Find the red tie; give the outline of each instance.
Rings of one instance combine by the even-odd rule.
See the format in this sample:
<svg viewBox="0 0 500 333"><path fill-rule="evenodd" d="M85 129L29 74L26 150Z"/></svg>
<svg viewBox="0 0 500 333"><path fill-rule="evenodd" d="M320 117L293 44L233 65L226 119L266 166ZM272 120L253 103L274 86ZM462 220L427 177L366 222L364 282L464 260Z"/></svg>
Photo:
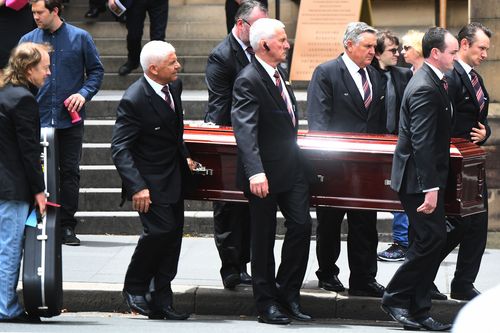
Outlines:
<svg viewBox="0 0 500 333"><path fill-rule="evenodd" d="M281 96L284 101L291 119L294 126L296 126L296 122L294 113L288 100L285 94L281 83L281 79L278 71L276 69L274 75L275 81L275 83L279 91Z"/></svg>
<svg viewBox="0 0 500 333"><path fill-rule="evenodd" d="M365 69L361 68L358 71L361 76L362 80L362 85L364 94L363 98L365 109L368 109L371 103L372 99L371 93L368 81L366 77Z"/></svg>
<svg viewBox="0 0 500 333"><path fill-rule="evenodd" d="M448 91L448 83L446 77L443 76L443 78L441 80L443 86L447 93Z"/></svg>
<svg viewBox="0 0 500 333"><path fill-rule="evenodd" d="M479 111L480 112L482 111L485 105L484 94L476 73L474 70L471 70L470 73L471 78L471 82L476 94L476 97L480 106Z"/></svg>
<svg viewBox="0 0 500 333"><path fill-rule="evenodd" d="M167 86L166 84L161 90L165 95L165 100L173 111L175 112L175 106L172 99L170 95L169 88L168 84Z"/></svg>

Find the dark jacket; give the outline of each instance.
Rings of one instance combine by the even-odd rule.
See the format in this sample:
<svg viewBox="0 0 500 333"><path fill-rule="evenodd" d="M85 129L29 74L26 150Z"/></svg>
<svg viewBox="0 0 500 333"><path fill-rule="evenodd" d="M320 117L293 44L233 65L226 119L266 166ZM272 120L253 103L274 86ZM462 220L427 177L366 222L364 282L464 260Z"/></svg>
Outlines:
<svg viewBox="0 0 500 333"><path fill-rule="evenodd" d="M382 85L380 74L371 66L366 67L372 86L372 101L367 111L360 93L342 58L338 58L319 65L314 72L308 90L308 106L307 110L309 130L324 131L370 133L385 133L384 100L385 86Z"/></svg>
<svg viewBox="0 0 500 333"><path fill-rule="evenodd" d="M234 102L231 113L233 128L238 148L237 186L245 191L249 190L249 177L259 173L265 173L268 180L270 193L278 193L288 191L294 184L297 173L303 165L303 163L297 141L297 126L294 126L286 105L273 81L257 60L241 71L235 82L233 93ZM298 125L298 115L295 98L290 86L284 84L290 97L296 119ZM284 73L280 70L283 81L287 81Z"/></svg>
<svg viewBox="0 0 500 333"><path fill-rule="evenodd" d="M33 92L23 86L14 86L9 84L0 89L0 200L17 200L32 203L36 194L44 191L45 187L40 158L41 151L40 144L40 123L37 103Z"/></svg>
<svg viewBox="0 0 500 333"><path fill-rule="evenodd" d="M469 140L471 139L470 132L473 127L478 128L478 122L481 122L486 128L486 139L478 144L481 145L485 143L491 134L491 129L487 120L489 104L489 96L483 82L482 78L478 73L477 75L485 97L485 105L482 111L479 113L479 104L476 97L475 91L467 74L458 61L454 61L454 69L446 74L449 86L449 95L454 103L455 120L451 136L464 138Z"/></svg>
<svg viewBox="0 0 500 333"><path fill-rule="evenodd" d="M132 195L144 189L149 189L152 203L163 204L175 203L181 198L183 183L183 176L187 170L186 160L188 153L183 140L183 116L181 100L182 85L179 79L169 85L175 106L175 113L161 97L157 95L143 76L131 85L126 91L117 109L117 119L114 127L111 147L113 160L122 179L124 195L127 199L131 199Z"/></svg>
<svg viewBox="0 0 500 333"><path fill-rule="evenodd" d="M231 126L231 115L232 95L233 85L238 74L249 62L244 51L231 32L223 41L214 48L208 58L206 70L206 81L209 97L205 118L205 122L212 122L219 125Z"/></svg>
<svg viewBox="0 0 500 333"><path fill-rule="evenodd" d="M425 190L437 187L444 189L447 182L449 163L449 148L452 122L451 103L447 93L438 77L428 65L424 64L422 68L416 72L406 87L402 102L400 123L398 140L393 159L391 182L391 187L396 191L403 191L407 193L421 193ZM401 185L406 182L406 187Z"/></svg>

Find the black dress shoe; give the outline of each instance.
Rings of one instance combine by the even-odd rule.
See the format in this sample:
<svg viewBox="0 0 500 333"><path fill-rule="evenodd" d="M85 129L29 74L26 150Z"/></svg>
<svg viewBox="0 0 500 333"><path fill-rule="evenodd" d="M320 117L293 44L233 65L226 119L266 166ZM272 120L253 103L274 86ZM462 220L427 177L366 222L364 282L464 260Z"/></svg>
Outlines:
<svg viewBox="0 0 500 333"><path fill-rule="evenodd" d="M258 321L262 323L273 324L278 324L285 325L290 323L291 321L288 317L279 310L278 306L273 304L273 305L268 306L266 310L264 312L260 313L258 317Z"/></svg>
<svg viewBox="0 0 500 333"><path fill-rule="evenodd" d="M127 62L120 67L118 73L120 76L124 76L127 75L132 72L132 71L138 67L138 64L132 64L127 61Z"/></svg>
<svg viewBox="0 0 500 333"><path fill-rule="evenodd" d="M409 313L408 309L389 306L384 304L381 305L382 310L388 314L392 319L398 322L403 325L405 329L419 329L423 326L415 320Z"/></svg>
<svg viewBox="0 0 500 333"><path fill-rule="evenodd" d="M102 8L92 7L84 14L85 18L97 18L100 12L104 12L105 11L105 7Z"/></svg>
<svg viewBox="0 0 500 333"><path fill-rule="evenodd" d="M240 283L242 284L251 285L252 283L252 277L245 271L244 271L240 273Z"/></svg>
<svg viewBox="0 0 500 333"><path fill-rule="evenodd" d="M149 305L144 296L145 295L133 295L124 290L122 294L127 304L132 311L140 314L145 316L149 316L151 314L151 310Z"/></svg>
<svg viewBox="0 0 500 333"><path fill-rule="evenodd" d="M26 323L35 324L40 323L42 322L39 316L31 315L25 312L22 312L21 314L15 317L7 319L4 319L0 320L0 323Z"/></svg>
<svg viewBox="0 0 500 333"><path fill-rule="evenodd" d="M431 288L430 294L431 298L431 299L436 300L446 300L448 299L446 295L440 292L435 284L433 284Z"/></svg>
<svg viewBox="0 0 500 333"><path fill-rule="evenodd" d="M459 300L469 301L481 294L476 288L472 287L472 289L470 289L467 291L456 291L452 289L450 295L451 298Z"/></svg>
<svg viewBox="0 0 500 333"><path fill-rule="evenodd" d="M348 294L352 296L359 296L378 297L382 297L384 293L385 289L385 287L375 281L373 281L360 288L359 287L355 288L349 288Z"/></svg>
<svg viewBox="0 0 500 333"><path fill-rule="evenodd" d="M149 317L148 315L149 319L156 319L177 320L185 320L189 318L191 314L177 312L172 306L168 306L159 310L155 310L150 313Z"/></svg>
<svg viewBox="0 0 500 333"><path fill-rule="evenodd" d="M339 292L345 291L345 288L339 279L337 275L333 275L333 276L327 279L321 280L318 281L318 287L328 291Z"/></svg>
<svg viewBox="0 0 500 333"><path fill-rule="evenodd" d="M449 331L453 325L449 324L444 324L439 322L435 320L431 317L425 317L427 318L417 319L416 320L422 327L423 328L429 331Z"/></svg>
<svg viewBox="0 0 500 333"><path fill-rule="evenodd" d="M313 318L309 315L304 313L301 308L299 303L298 302L294 302L288 303L283 302L281 303L280 303L289 316L294 319L300 321L308 322L313 320Z"/></svg>
<svg viewBox="0 0 500 333"><path fill-rule="evenodd" d="M223 280L222 280L224 288L232 290L233 289L239 284L241 283L240 274L236 273L231 273L223 278Z"/></svg>

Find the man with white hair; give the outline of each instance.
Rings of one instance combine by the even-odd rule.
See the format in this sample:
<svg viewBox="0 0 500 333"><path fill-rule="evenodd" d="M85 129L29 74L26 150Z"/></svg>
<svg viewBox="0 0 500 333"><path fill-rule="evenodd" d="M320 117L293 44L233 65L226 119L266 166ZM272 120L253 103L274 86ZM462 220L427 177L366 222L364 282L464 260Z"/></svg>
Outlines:
<svg viewBox="0 0 500 333"><path fill-rule="evenodd" d="M302 321L313 320L310 316L302 312L300 305L300 290L307 266L311 229L311 221L309 213L309 189L307 168L297 143L298 114L294 95L279 64L285 61L290 47L282 22L274 19L263 18L254 22L250 30L250 42L255 54L255 60L241 71L234 84L231 117L238 148L237 184L244 192L249 201L251 220L251 259L253 291L260 322L271 324L289 324L291 318ZM281 262L276 277L273 249L275 240L276 222L276 214L278 205L286 220L286 231L281 254Z"/></svg>
<svg viewBox="0 0 500 333"><path fill-rule="evenodd" d="M345 52L337 58L319 65L314 72L308 90L308 121L310 130L323 131L368 133L385 133L384 100L385 88L377 71L370 65L375 55L375 48L377 44L377 30L363 22L352 22L347 27L343 40ZM359 296L382 297L385 288L376 281L378 236L376 226L377 213L373 211L333 208L318 207L316 211L318 223L316 235L316 250L319 267L316 273L319 287L331 291L340 292L346 290L338 278L339 267L335 264L340 254L340 235L342 219L347 213L348 227L347 247L350 273L349 282L349 296Z"/></svg>
<svg viewBox="0 0 500 333"><path fill-rule="evenodd" d="M183 140L183 114L181 101L182 83L176 78L180 67L173 45L162 41L151 41L144 46L140 55L140 61L145 74L128 88L118 106L111 147L113 160L122 179L122 200L132 200L132 208L138 211L144 229L131 260L125 278L123 294L131 310L147 316L151 319L161 319L180 320L187 319L189 315L175 311L172 305L172 297L171 282L176 274L182 239L184 218L184 210L182 189L185 177L196 163L191 160Z"/></svg>

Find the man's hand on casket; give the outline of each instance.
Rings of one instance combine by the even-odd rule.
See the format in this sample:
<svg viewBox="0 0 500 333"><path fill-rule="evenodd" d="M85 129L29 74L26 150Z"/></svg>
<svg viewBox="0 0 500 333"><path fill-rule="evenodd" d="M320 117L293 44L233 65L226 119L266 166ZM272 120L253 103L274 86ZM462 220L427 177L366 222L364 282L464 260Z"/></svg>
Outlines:
<svg viewBox="0 0 500 333"><path fill-rule="evenodd" d="M132 197L132 206L133 210L135 210L141 213L147 213L149 209L149 207L152 202L150 199L150 194L148 189L144 189L140 191L135 193Z"/></svg>
<svg viewBox="0 0 500 333"><path fill-rule="evenodd" d="M250 178L250 191L256 196L261 198L265 198L269 193L268 182L267 177L262 173Z"/></svg>
<svg viewBox="0 0 500 333"><path fill-rule="evenodd" d="M434 190L425 193L425 198L423 204L417 208L417 212L421 212L425 214L429 214L433 213L437 205L438 190Z"/></svg>

